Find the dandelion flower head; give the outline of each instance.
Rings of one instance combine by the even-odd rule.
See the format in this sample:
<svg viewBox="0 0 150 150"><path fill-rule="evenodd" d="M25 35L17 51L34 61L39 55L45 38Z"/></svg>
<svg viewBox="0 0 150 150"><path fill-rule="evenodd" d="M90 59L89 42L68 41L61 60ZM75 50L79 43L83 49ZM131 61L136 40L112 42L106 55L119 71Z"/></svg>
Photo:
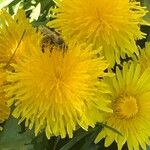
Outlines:
<svg viewBox="0 0 150 150"><path fill-rule="evenodd" d="M41 130L45 130L47 137L49 138L53 135L57 136L60 135L63 139L67 135L72 138L73 132L78 125L87 131L88 126L94 126L97 116L96 114L100 111L100 120L104 119L103 118L103 112L112 112L110 108L106 105L110 102L102 97L102 93L108 92L105 84L101 81L99 81L98 77L103 77L107 75L104 71L108 65L102 57L98 57L97 54L99 50L91 50L91 45L83 49L83 46L71 44L68 47L63 49L52 45L51 49L45 49L43 53L37 46L30 55L24 55L17 63L13 65L15 72L9 72L8 74L7 81L11 83L10 86L6 87L7 95L9 98L9 103L11 104L15 103L15 109L13 114L16 118L20 118L20 122L25 120L25 123L30 129L34 127L36 136Z"/></svg>
<svg viewBox="0 0 150 150"><path fill-rule="evenodd" d="M149 116L150 110L150 98L149 100L150 94L150 69L148 68L144 70L146 71L142 71L140 64L132 63L131 65L125 64L124 63L123 70L121 70L117 69L116 74L116 76L112 79L114 80L107 79L106 82L110 84L111 93L108 97L112 100L111 107L113 109L113 113L111 114L106 115L106 121L107 125L108 125L120 132L122 135L119 134L107 128L103 128L103 129L98 135L95 141L96 143L98 142L103 138L105 138L105 145L106 147L112 144L113 141L117 141L116 142L118 146L118 150L121 150L124 144L127 143L128 149L131 150L136 149L134 150L139 150L141 146L142 150L146 150L146 146L150 144L149 135L150 137L150 114Z"/></svg>
<svg viewBox="0 0 150 150"><path fill-rule="evenodd" d="M124 57L126 52L129 56L134 52L138 53L135 40L144 38L146 36L140 30L140 24L147 24L142 18L147 12L144 7L141 7L139 2L127 0L92 0L94 1L88 0L55 0L58 7L52 11L54 15L55 19L49 22L49 26L54 28L61 33L66 42L71 40L75 40L78 42L83 42L92 43L96 47L103 46L103 52L107 60L109 61L110 65L115 63L115 61L120 64L120 56Z"/></svg>

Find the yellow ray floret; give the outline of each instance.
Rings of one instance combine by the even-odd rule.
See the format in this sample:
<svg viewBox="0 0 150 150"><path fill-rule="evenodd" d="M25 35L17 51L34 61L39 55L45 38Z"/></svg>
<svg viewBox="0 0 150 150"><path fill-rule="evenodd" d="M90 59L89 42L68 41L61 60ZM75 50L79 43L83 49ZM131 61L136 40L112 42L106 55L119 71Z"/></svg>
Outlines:
<svg viewBox="0 0 150 150"><path fill-rule="evenodd" d="M145 43L145 48L144 49L140 49L140 54L138 56L138 60L142 67L144 69L148 67L150 67L150 43L148 42Z"/></svg>
<svg viewBox="0 0 150 150"><path fill-rule="evenodd" d="M8 119L10 111L10 110L6 103L7 103L7 99L5 95L4 89L4 85L6 84L5 80L6 82L6 75L3 69L0 69L0 125L2 123L7 119ZM1 130L1 126L0 128Z"/></svg>
<svg viewBox="0 0 150 150"><path fill-rule="evenodd" d="M16 118L20 117L20 122L26 119L25 124L31 129L34 125L36 135L43 129L44 129L48 138L53 135L58 136L59 134L63 138L68 134L71 138L74 131L78 125L87 130L88 126L94 126L97 117L96 113L100 110L102 115L102 111L112 112L106 105L110 102L106 100L102 97L103 92L108 92L105 84L101 81L99 81L98 77L102 77L106 75L103 71L107 68L107 64L101 57L97 57L97 51L91 50L91 46L83 49L82 46L70 44L68 48L63 50L59 48L55 47L51 47L51 49L46 49L44 53L37 48L37 51L34 51L29 55L24 56L18 63L13 65L15 72L8 72L8 80L11 84L6 89L10 104L15 103L15 109L13 114ZM99 117L102 119L102 116ZM100 96L103 98L99 98Z"/></svg>
<svg viewBox="0 0 150 150"><path fill-rule="evenodd" d="M28 43L32 43L37 44L39 43L37 42L41 35L38 32L37 34L35 27L34 29L27 18L26 18L24 10L19 10L15 16L13 17L8 13L4 10L1 10L0 13L0 63L8 64L11 59L11 62L15 61L22 55L23 51L24 53L28 51Z"/></svg>
<svg viewBox="0 0 150 150"><path fill-rule="evenodd" d="M118 64L120 61L120 56L124 57L125 52L130 56L133 52L137 52L137 49L135 40L143 38L145 35L140 30L140 24L146 24L142 18L146 13L145 8L141 7L139 2L127 0L70 0L55 0L58 8L54 9L53 11L55 19L49 22L49 26L55 28L62 33L63 38L67 41L74 40L79 42L83 42L92 43L96 47L103 46L103 52L105 56L112 66L116 60Z"/></svg>
<svg viewBox="0 0 150 150"><path fill-rule="evenodd" d="M129 66L125 64L122 71L118 69L117 68L116 75L112 80L106 78L106 82L110 85L110 87L112 94L108 95L109 99L111 99L112 103L111 104L111 108L113 109L113 113L111 114L106 115L106 124L119 131L122 135L119 134L107 128L105 128L100 132L95 141L96 143L98 142L103 138L105 138L105 145L106 147L110 145L115 140L118 146L118 150L121 150L124 144L127 142L128 148L130 150L138 150L142 147L142 150L146 150L146 145L150 144L149 136L150 137L150 102L150 68L146 68L144 72L139 64L132 64Z"/></svg>

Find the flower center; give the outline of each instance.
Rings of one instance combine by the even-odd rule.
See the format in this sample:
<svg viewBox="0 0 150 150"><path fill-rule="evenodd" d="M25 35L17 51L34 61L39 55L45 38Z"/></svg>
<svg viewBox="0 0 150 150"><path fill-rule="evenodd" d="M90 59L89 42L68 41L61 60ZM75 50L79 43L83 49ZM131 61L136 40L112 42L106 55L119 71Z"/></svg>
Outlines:
<svg viewBox="0 0 150 150"><path fill-rule="evenodd" d="M131 96L125 96L127 97L122 97L118 99L118 101L116 105L116 109L115 107L116 111L117 115L118 115L122 118L128 119L134 117L138 112L138 106L136 98L135 98Z"/></svg>

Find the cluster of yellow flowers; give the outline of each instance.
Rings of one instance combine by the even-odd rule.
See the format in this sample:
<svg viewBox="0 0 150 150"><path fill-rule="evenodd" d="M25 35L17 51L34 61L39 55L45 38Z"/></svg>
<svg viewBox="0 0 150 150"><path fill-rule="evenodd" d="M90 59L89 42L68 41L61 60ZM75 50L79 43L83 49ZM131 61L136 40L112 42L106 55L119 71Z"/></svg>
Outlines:
<svg viewBox="0 0 150 150"><path fill-rule="evenodd" d="M41 44L43 37L42 33L31 25L23 10L19 10L17 14L13 17L4 10L0 11L0 123L4 122L9 116L10 112L9 106L14 105L12 115L19 119L19 123L25 120L25 125L30 129L34 128L35 135L44 130L48 138L60 135L63 139L67 134L71 139L73 136L73 131L80 127L87 130L89 126L94 127L97 122L102 122L120 132L121 135L108 128L103 128L95 140L95 144L105 137L105 147L109 146L115 141L118 146L118 150L121 150L126 142L129 150L137 150L141 149L146 150L146 146L150 144L150 84L150 43L146 43L145 50L140 50L136 44L136 40L144 38L146 35L140 31L140 25L150 25L142 19L147 12L145 8L140 6L140 3L133 0L92 0L55 0L57 7L52 10L53 15L55 19L49 22L48 26L55 29L61 35L67 45L62 47L58 45L50 45L43 50ZM136 54L137 58L131 61L120 64L120 60L127 55L131 57ZM115 63L119 63L122 68L116 67L115 72L111 71L111 67L113 67Z"/></svg>

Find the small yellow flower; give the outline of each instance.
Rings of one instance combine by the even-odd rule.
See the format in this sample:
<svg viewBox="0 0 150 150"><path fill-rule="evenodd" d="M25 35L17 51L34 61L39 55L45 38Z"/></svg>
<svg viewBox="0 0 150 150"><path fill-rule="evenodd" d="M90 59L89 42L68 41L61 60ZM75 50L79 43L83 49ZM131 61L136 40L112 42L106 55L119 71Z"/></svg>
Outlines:
<svg viewBox="0 0 150 150"><path fill-rule="evenodd" d="M26 18L24 10L19 10L17 14L13 17L8 13L4 10L1 10L0 13L0 24L1 22L0 29L0 63L2 63L6 64L17 60L22 54L22 52L28 52L28 47L29 43L30 43L40 44L40 38L41 34L39 33L37 33L36 29L31 26L33 25L30 24L28 19ZM39 42L39 43L36 41L39 40Z"/></svg>
<svg viewBox="0 0 150 150"><path fill-rule="evenodd" d="M122 135L119 134L107 128L102 128L104 129L100 132L95 141L96 143L98 142L103 138L105 138L105 145L106 147L110 145L115 140L118 146L118 150L121 150L124 144L127 142L128 148L130 150L139 150L141 146L142 150L146 150L146 145L150 145L150 138L149 140L150 134L150 90L150 68L145 69L145 71L143 71L140 65L135 63L130 65L125 64L122 71L118 69L116 71L116 76L112 79L106 79L106 82L110 85L110 89L111 93L108 97L112 102L111 103L111 108L113 109L113 113L111 114L106 114L105 121L106 119L106 124L115 129L119 131Z"/></svg>
<svg viewBox="0 0 150 150"><path fill-rule="evenodd" d="M58 7L53 10L54 16L56 18L48 23L49 26L57 29L62 35L66 42L74 40L78 42L83 42L92 43L96 47L103 46L103 52L105 56L112 66L115 62L120 63L120 56L124 57L126 52L129 55L133 54L133 52L138 52L137 49L135 40L144 38L145 34L140 31L140 24L146 24L142 18L146 13L145 8L141 7L139 2L127 0L55 0Z"/></svg>
<svg viewBox="0 0 150 150"><path fill-rule="evenodd" d="M32 55L24 55L17 63L13 65L15 72L9 72L7 79L11 84L7 88L6 86L7 96L10 98L9 103L12 104L15 102L15 109L13 114L16 118L20 118L20 122L25 120L25 123L30 129L34 127L36 136L42 129L44 129L48 138L53 135L57 136L61 135L62 138L66 137L67 133L71 138L73 135L73 129L74 131L78 125L87 130L89 126L94 126L97 116L96 114L100 111L100 120L102 120L104 111L111 112L111 109L106 106L110 102L102 97L103 92L108 92L104 83L97 78L107 75L104 71L107 67L106 61L101 57L97 57L98 50L91 50L91 46L83 49L83 46L76 45L70 44L67 49L61 49L57 47L52 47L49 49L45 49L43 53L39 47L35 47L31 54Z"/></svg>

